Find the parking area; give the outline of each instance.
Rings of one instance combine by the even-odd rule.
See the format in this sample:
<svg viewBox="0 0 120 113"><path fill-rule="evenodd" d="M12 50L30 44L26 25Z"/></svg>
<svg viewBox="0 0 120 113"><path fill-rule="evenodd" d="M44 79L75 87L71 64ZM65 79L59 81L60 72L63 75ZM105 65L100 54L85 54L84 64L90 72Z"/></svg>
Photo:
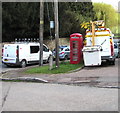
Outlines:
<svg viewBox="0 0 120 113"><path fill-rule="evenodd" d="M117 58L115 64L116 65L109 65L105 63L104 62L101 66L93 67L85 67L79 70L74 72L74 71L70 73L58 74L26 74L22 72L27 69L32 67L36 67L36 65L29 66L25 68L8 68L8 69L12 70L2 74L2 77L5 78L9 78L26 77L31 77L43 79L48 81L48 83L63 84L71 85L75 85L79 86L84 85L96 87L112 87L119 88L118 85L119 81L118 80L118 64L119 60ZM5 67L4 69L6 69Z"/></svg>

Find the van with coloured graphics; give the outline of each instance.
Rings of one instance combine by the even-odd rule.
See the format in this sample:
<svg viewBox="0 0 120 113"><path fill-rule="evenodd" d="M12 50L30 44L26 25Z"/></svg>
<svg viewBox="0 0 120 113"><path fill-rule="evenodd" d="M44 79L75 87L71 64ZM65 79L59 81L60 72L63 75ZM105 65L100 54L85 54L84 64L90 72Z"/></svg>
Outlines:
<svg viewBox="0 0 120 113"><path fill-rule="evenodd" d="M114 43L113 39L114 33L113 35L110 29L103 26L99 26L99 22L104 22L102 21L97 21L93 22L95 27L96 25L97 27L98 28L93 27L96 29L88 30L86 31L86 35L85 42L86 46L85 44L83 50L84 61L86 66L88 66L101 65L102 61L105 61L112 65L116 64L115 63L115 57L116 59L114 52Z"/></svg>

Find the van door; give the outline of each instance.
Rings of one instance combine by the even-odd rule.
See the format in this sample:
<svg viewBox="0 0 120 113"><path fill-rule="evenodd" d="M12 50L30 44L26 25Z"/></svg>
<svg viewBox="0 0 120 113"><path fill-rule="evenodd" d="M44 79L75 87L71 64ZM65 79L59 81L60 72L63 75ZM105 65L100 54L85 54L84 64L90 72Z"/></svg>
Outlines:
<svg viewBox="0 0 120 113"><path fill-rule="evenodd" d="M40 61L39 60L39 46L37 46L33 45L35 46L30 46L30 63L34 62L33 63Z"/></svg>
<svg viewBox="0 0 120 113"><path fill-rule="evenodd" d="M103 56L111 56L111 48L110 41L110 37L108 37L106 38L106 42L107 43L103 44Z"/></svg>
<svg viewBox="0 0 120 113"><path fill-rule="evenodd" d="M17 46L15 45L10 44L12 45L4 45L4 49L3 52L4 50L3 55L3 62L6 63L16 63L17 53Z"/></svg>
<svg viewBox="0 0 120 113"><path fill-rule="evenodd" d="M95 45L100 45L102 50L101 52L101 56L110 56L111 55L110 42L110 38L107 36L103 36L105 37L96 37L97 40L96 41L97 44Z"/></svg>
<svg viewBox="0 0 120 113"><path fill-rule="evenodd" d="M43 60L48 60L49 56L50 56L49 49L45 46L43 44Z"/></svg>
<svg viewBox="0 0 120 113"><path fill-rule="evenodd" d="M16 58L16 46L12 45L6 45L4 48L4 57L7 57Z"/></svg>

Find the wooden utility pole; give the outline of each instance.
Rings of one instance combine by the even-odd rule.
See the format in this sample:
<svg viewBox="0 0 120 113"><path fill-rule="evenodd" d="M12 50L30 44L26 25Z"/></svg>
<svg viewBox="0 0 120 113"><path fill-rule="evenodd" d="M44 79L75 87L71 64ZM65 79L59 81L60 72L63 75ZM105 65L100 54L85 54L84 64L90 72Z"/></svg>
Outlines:
<svg viewBox="0 0 120 113"><path fill-rule="evenodd" d="M39 34L39 40L40 46L40 50L39 54L40 52L39 57L39 66L43 66L43 32L44 30L43 29L44 25L43 27L44 23L44 20L43 22L44 18L44 1L42 0L40 0L40 26L39 31L40 29Z"/></svg>
<svg viewBox="0 0 120 113"><path fill-rule="evenodd" d="M92 26L92 46L96 45L95 44L95 23L93 22L91 22Z"/></svg>
<svg viewBox="0 0 120 113"><path fill-rule="evenodd" d="M55 48L56 52L56 66L58 69L59 65L59 30L58 17L58 0L54 0L54 9L55 23L55 44L56 50Z"/></svg>

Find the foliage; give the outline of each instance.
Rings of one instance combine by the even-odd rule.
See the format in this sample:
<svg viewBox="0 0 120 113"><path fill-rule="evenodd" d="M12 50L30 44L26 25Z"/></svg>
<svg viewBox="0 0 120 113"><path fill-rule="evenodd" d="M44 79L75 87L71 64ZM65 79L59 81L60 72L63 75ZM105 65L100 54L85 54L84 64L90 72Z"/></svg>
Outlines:
<svg viewBox="0 0 120 113"><path fill-rule="evenodd" d="M36 10L37 7L37 9L39 8L39 4L35 3L28 3L24 2L24 3L9 2L7 3L3 3L2 6L3 7L2 12L3 10L2 15L3 19L2 22L3 37L3 41L12 41L16 38L25 38L29 37L33 36L31 37L35 37L37 36L38 38L39 28L39 10Z"/></svg>
<svg viewBox="0 0 120 113"><path fill-rule="evenodd" d="M39 12L40 7L39 2L16 2L3 2L2 5L2 33L3 41L12 41L16 38L34 38L39 37L39 16L40 10ZM59 31L60 37L69 37L70 35L71 34L77 32L84 34L85 32L86 31L82 28L80 26L81 23L93 20L94 16L93 6L91 2L59 2ZM44 39L45 39L52 35L54 38L54 29L50 29L50 22L51 20L54 21L54 3L50 2L45 2L44 5Z"/></svg>
<svg viewBox="0 0 120 113"><path fill-rule="evenodd" d="M116 29L117 31L116 25L117 27L118 25L118 15L116 11L111 5L102 3L95 3L93 4L94 6L95 16L95 20L104 20L105 22L105 26L110 28L114 33L117 33ZM114 30L115 28L116 30Z"/></svg>
<svg viewBox="0 0 120 113"><path fill-rule="evenodd" d="M88 29L92 28L91 27L91 23L89 22L84 22L81 24L81 28Z"/></svg>
<svg viewBox="0 0 120 113"><path fill-rule="evenodd" d="M59 12L60 17L59 15L60 19L60 36L62 37L64 36L69 37L69 35L73 33L78 32L84 35L85 33L85 29L81 28L80 25L81 23L89 21L93 19L94 18L94 14L93 7L91 2L66 2L68 3L64 3L60 5L61 7L61 9L59 9L60 11L65 7L67 7L66 10L63 11L65 12L60 14Z"/></svg>

